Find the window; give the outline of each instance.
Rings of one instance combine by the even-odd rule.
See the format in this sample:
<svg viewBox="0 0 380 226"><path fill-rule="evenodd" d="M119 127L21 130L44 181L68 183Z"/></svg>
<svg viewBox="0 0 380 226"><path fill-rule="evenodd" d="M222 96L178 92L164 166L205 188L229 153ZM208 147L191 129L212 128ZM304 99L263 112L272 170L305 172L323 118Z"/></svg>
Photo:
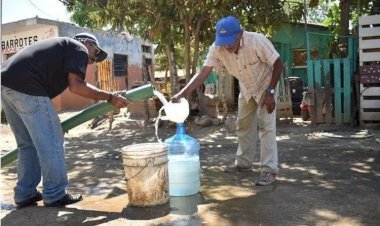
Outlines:
<svg viewBox="0 0 380 226"><path fill-rule="evenodd" d="M143 72L144 80L147 81L151 81L152 79L152 59L143 57L143 69L144 67Z"/></svg>
<svg viewBox="0 0 380 226"><path fill-rule="evenodd" d="M113 62L114 76L125 76L127 75L128 63L128 57L127 55L115 54L114 53Z"/></svg>
<svg viewBox="0 0 380 226"><path fill-rule="evenodd" d="M143 45L142 46L142 51L143 53L147 53L151 54L152 52L152 47L151 46Z"/></svg>
<svg viewBox="0 0 380 226"><path fill-rule="evenodd" d="M145 64L151 66L152 64L152 59L148 58L145 58Z"/></svg>

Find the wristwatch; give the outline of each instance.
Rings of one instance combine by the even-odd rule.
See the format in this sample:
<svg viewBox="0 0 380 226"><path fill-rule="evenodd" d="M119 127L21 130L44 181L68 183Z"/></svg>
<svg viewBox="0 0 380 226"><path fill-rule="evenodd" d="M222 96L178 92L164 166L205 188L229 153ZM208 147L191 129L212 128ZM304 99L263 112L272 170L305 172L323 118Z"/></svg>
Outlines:
<svg viewBox="0 0 380 226"><path fill-rule="evenodd" d="M266 90L266 92L273 95L275 93L275 89L268 87Z"/></svg>

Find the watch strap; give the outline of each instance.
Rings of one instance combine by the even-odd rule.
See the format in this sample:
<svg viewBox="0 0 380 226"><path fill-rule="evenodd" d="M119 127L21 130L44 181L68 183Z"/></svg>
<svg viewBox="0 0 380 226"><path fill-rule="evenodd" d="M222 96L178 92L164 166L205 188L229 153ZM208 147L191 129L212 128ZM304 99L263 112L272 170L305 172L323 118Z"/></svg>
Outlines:
<svg viewBox="0 0 380 226"><path fill-rule="evenodd" d="M273 88L268 87L265 91L268 93L273 95L275 91Z"/></svg>

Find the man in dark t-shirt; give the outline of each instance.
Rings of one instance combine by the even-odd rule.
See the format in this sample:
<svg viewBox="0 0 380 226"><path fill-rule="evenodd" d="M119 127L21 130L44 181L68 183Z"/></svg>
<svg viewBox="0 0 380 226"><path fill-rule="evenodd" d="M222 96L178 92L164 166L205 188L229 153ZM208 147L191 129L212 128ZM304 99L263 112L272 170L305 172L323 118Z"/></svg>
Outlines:
<svg viewBox="0 0 380 226"><path fill-rule="evenodd" d="M62 129L58 115L50 100L63 92L68 87L74 93L84 97L96 100L106 100L117 108L127 107L127 100L122 96L101 90L85 82L85 78L87 65L102 61L107 58L107 53L99 47L99 43L94 35L87 33L79 33L74 38L62 37L52 38L35 43L21 50L4 62L1 69L1 100L5 115L15 136L19 152L17 169L18 179L14 196L15 202L18 208L35 205L37 201L43 200L45 206L62 206L71 204L82 200L81 194L72 195L67 192L68 181L64 153L64 141ZM41 173L43 180L43 193L39 192L36 188L41 180Z"/></svg>

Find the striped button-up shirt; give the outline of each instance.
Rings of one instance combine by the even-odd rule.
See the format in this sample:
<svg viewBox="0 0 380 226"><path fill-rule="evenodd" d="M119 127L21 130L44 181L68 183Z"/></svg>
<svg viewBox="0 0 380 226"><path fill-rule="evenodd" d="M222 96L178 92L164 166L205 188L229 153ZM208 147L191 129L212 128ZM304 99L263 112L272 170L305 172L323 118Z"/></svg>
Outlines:
<svg viewBox="0 0 380 226"><path fill-rule="evenodd" d="M263 35L259 33L244 31L241 40L238 54L228 52L225 48L216 46L215 43L210 47L207 57L204 63L204 66L211 66L217 68L224 67L228 72L239 80L240 88L240 94L247 102L252 96L258 104L263 93L268 87L272 77L273 65L279 56L272 43Z"/></svg>

